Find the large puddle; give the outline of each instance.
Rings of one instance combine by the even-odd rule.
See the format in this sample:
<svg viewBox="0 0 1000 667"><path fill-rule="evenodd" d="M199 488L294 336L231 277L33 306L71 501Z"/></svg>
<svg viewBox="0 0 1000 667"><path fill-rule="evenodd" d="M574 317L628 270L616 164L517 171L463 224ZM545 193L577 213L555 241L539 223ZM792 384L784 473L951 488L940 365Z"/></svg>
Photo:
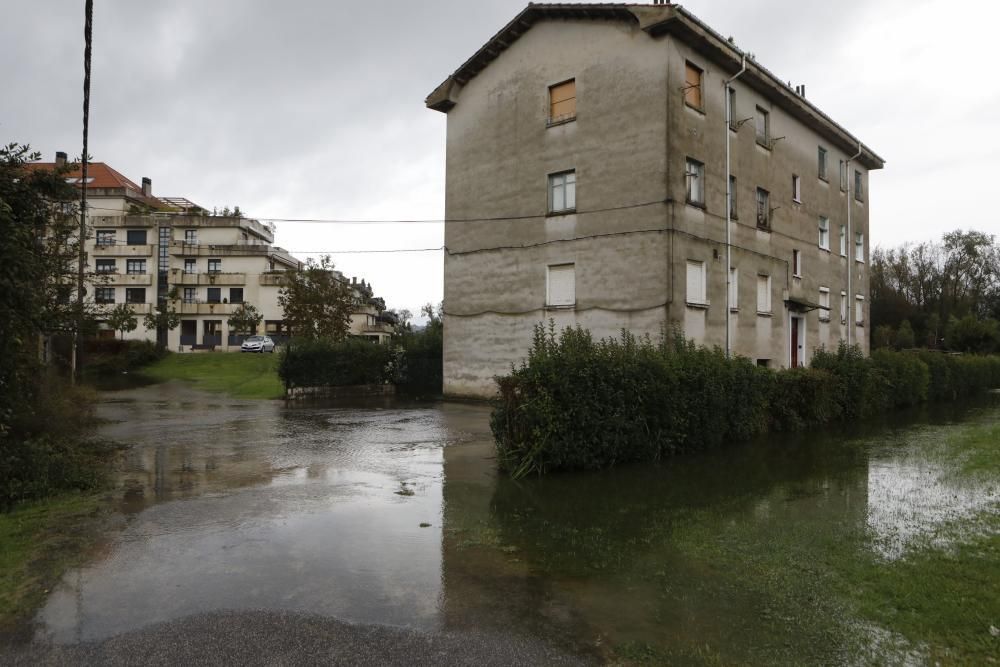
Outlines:
<svg viewBox="0 0 1000 667"><path fill-rule="evenodd" d="M956 477L926 451L960 421L996 421L1000 413L996 399L958 414L925 415L915 426L877 425L865 432L784 436L697 457L594 474L568 474L517 482L496 475L486 406L460 404L411 404L392 400L346 407L287 407L278 402L232 400L171 383L104 394L102 435L133 444L119 477L124 529L109 536L93 563L68 573L38 615L38 637L60 643L98 640L155 623L218 610L274 610L310 612L349 622L404 626L421 631L489 629L541 637L575 653L601 657L608 646L652 646L679 662L842 662L858 647L838 627L838 610L822 600L822 570L813 567L826 551L848 538L881 559L897 558L940 526L996 505L996 497ZM777 558L790 575L769 580Z"/></svg>

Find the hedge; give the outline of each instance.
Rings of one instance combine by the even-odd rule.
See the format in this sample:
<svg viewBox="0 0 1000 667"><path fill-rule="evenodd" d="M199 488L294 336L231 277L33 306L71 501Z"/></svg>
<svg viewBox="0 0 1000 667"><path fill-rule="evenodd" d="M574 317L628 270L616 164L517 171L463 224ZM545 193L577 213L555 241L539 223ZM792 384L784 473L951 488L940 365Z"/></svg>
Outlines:
<svg viewBox="0 0 1000 667"><path fill-rule="evenodd" d="M582 328L569 328L557 335L552 325L547 329L537 326L527 360L505 376L496 378L500 392L491 420L500 467L515 477L561 469L596 469L632 461L645 461L712 448L725 442L743 440L771 430L796 430L841 419L861 418L930 400L969 395L1000 384L1000 358L939 356L928 361L925 354L881 351L867 359L858 348L841 344L836 351L816 351L811 367L775 371L755 366L746 358L727 359L720 350L696 346L675 332L654 343L623 331L618 339L595 340Z"/></svg>
<svg viewBox="0 0 1000 667"><path fill-rule="evenodd" d="M395 376L394 351L391 347L356 338L348 338L337 343L323 340L291 341L282 353L279 361L278 374L286 388L318 386L345 386L388 383Z"/></svg>

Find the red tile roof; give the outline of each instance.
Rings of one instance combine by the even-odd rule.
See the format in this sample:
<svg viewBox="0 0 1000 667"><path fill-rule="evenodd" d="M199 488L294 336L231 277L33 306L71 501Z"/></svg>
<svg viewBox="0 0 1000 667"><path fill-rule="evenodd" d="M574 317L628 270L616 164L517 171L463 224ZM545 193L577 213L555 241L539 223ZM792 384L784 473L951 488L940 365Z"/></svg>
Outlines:
<svg viewBox="0 0 1000 667"><path fill-rule="evenodd" d="M147 197L143 195L141 187L105 163L101 162L88 163L88 189L128 189L136 193L132 198L137 199L154 208L170 208L168 204L155 197ZM35 162L25 165L29 170L52 170L56 168L56 162ZM79 179L82 175L82 170L79 164L70 164L69 169L64 176L68 179Z"/></svg>

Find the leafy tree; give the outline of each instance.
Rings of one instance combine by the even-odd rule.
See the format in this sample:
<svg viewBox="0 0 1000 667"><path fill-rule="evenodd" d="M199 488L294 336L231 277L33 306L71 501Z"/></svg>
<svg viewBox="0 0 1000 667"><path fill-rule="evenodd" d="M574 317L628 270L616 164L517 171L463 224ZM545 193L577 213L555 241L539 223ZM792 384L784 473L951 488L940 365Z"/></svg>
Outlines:
<svg viewBox="0 0 1000 667"><path fill-rule="evenodd" d="M971 314L959 319L952 316L946 329L945 340L948 349L965 352L985 354L996 352L1000 347L1000 323L993 319L979 320Z"/></svg>
<svg viewBox="0 0 1000 667"><path fill-rule="evenodd" d="M872 335L872 339L871 344L873 348L878 349L892 347L894 343L895 334L892 327L885 324L883 324L876 327Z"/></svg>
<svg viewBox="0 0 1000 667"><path fill-rule="evenodd" d="M336 271L329 256L323 256L319 262L310 259L301 270L287 272L283 287L279 292L278 301L284 312L284 319L294 336L307 340L318 339L337 341L344 339L348 334L354 297L350 284Z"/></svg>
<svg viewBox="0 0 1000 667"><path fill-rule="evenodd" d="M263 315L252 305L248 303L244 303L232 313L227 322L229 329L239 334L250 335L254 334L263 320Z"/></svg>
<svg viewBox="0 0 1000 667"><path fill-rule="evenodd" d="M107 321L113 330L120 332L122 341L124 338L124 334L135 330L138 326L138 321L132 309L128 304L123 303L115 306L108 314Z"/></svg>
<svg viewBox="0 0 1000 667"><path fill-rule="evenodd" d="M181 318L174 305L178 297L176 287L169 292L166 300L159 300L154 311L146 314L143 321L144 327L148 330L153 330L159 332L163 330L167 331L175 329L180 323ZM165 337L158 336L158 348L165 348Z"/></svg>
<svg viewBox="0 0 1000 667"><path fill-rule="evenodd" d="M915 333L909 321L904 319L895 335L895 344L897 348L902 350L915 348Z"/></svg>

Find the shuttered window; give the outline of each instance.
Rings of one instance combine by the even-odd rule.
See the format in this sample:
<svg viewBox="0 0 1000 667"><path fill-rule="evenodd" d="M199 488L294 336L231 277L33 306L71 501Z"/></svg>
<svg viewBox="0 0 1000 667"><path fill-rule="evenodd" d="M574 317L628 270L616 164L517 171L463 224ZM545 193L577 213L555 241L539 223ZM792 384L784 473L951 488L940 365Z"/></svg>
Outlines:
<svg viewBox="0 0 1000 667"><path fill-rule="evenodd" d="M576 114L576 99L575 79L574 79L549 87L550 106L549 121L556 122L575 118Z"/></svg>
<svg viewBox="0 0 1000 667"><path fill-rule="evenodd" d="M702 80L703 72L700 68L687 61L686 68L684 94L685 103L700 110L703 106L702 87Z"/></svg>
<svg viewBox="0 0 1000 667"><path fill-rule="evenodd" d="M856 295L855 304L856 302L855 323L860 326L864 324L864 297L861 295Z"/></svg>
<svg viewBox="0 0 1000 667"><path fill-rule="evenodd" d="M855 235L855 257L856 261L863 262L864 260L864 236L863 232L857 232Z"/></svg>
<svg viewBox="0 0 1000 667"><path fill-rule="evenodd" d="M758 275L757 282L757 309L758 313L767 314L771 313L771 277L767 275Z"/></svg>
<svg viewBox="0 0 1000 667"><path fill-rule="evenodd" d="M847 294L845 291L841 291L840 314L841 323L846 324L847 316Z"/></svg>
<svg viewBox="0 0 1000 667"><path fill-rule="evenodd" d="M702 305L707 304L705 272L705 266L704 262L688 260L687 263L687 279L686 302L693 304L698 304Z"/></svg>
<svg viewBox="0 0 1000 667"><path fill-rule="evenodd" d="M819 320L827 322L830 320L830 293L829 288L823 287L819 287L819 303L820 307L819 314Z"/></svg>
<svg viewBox="0 0 1000 667"><path fill-rule="evenodd" d="M737 269L734 267L730 269L730 277L729 294L730 308L734 310L738 309L739 306L738 299L739 294L738 279L739 274Z"/></svg>
<svg viewBox="0 0 1000 667"><path fill-rule="evenodd" d="M547 305L554 306L570 306L575 304L575 264L569 263L548 266L547 287L548 291L547 298Z"/></svg>

